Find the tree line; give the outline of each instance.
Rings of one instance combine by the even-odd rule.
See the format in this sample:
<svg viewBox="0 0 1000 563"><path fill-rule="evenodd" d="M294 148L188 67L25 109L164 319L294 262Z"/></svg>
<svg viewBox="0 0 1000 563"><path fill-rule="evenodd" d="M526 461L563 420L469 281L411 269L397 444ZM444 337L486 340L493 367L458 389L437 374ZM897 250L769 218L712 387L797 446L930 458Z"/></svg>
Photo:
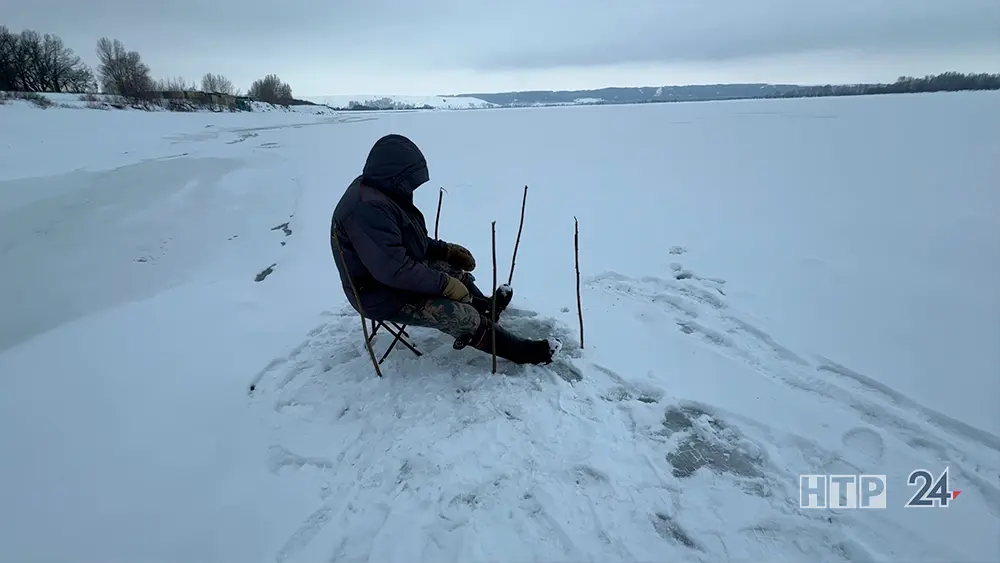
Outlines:
<svg viewBox="0 0 1000 563"><path fill-rule="evenodd" d="M904 76L899 77L894 83L888 84L877 83L873 84L829 85L802 87L765 96L771 98L785 98L864 95L910 93L924 93L945 91L1000 90L1000 74L945 72L937 75L929 75L919 78Z"/></svg>
<svg viewBox="0 0 1000 563"><path fill-rule="evenodd" d="M133 102L148 101L158 97L164 92L199 91L234 96L241 96L241 91L223 74L206 73L198 85L181 77L155 79L137 51L127 49L121 41L104 37L98 40L95 47L98 63L96 70L91 68L56 35L27 30L16 33L0 25L0 92L107 94L121 97ZM294 101L291 86L284 82L274 73L252 82L245 96L258 101L287 105Z"/></svg>

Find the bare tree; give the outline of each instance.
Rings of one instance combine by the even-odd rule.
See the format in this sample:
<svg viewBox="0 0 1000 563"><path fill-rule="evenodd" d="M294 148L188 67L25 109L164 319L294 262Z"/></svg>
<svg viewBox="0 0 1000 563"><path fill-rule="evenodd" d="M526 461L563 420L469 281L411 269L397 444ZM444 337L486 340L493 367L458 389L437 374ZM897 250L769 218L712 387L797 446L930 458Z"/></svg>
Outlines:
<svg viewBox="0 0 1000 563"><path fill-rule="evenodd" d="M182 77L175 77L173 78L161 79L154 82L154 90L169 92L175 92L196 91L198 87L193 83L189 83Z"/></svg>
<svg viewBox="0 0 1000 563"><path fill-rule="evenodd" d="M293 101L291 86L281 81L277 75L273 74L269 74L262 79L256 80L252 85L247 95L256 100L270 103L287 105Z"/></svg>
<svg viewBox="0 0 1000 563"><path fill-rule="evenodd" d="M43 36L32 30L26 30L18 34L12 33L5 27L0 26L0 90L40 92L88 92L96 89L96 83L92 72L72 50L66 47L58 36L47 34Z"/></svg>
<svg viewBox="0 0 1000 563"><path fill-rule="evenodd" d="M18 43L18 36L10 31L6 26L0 26L0 91L12 91L19 90L19 75L20 71L17 61L16 55Z"/></svg>
<svg viewBox="0 0 1000 563"><path fill-rule="evenodd" d="M202 92L211 93L224 94L238 96L240 93L229 79L220 74L207 73L202 77L201 88Z"/></svg>
<svg viewBox="0 0 1000 563"><path fill-rule="evenodd" d="M126 51L123 44L118 39L112 40L105 37L98 41L96 50L100 64L98 70L102 90L106 93L119 95L131 99L145 99L153 89L154 82L150 76L150 69L141 59L138 51Z"/></svg>
<svg viewBox="0 0 1000 563"><path fill-rule="evenodd" d="M53 35L45 34L43 49L50 63L48 69L48 82L53 91L62 92L85 93L96 92L97 84L93 71L69 48L65 46L59 37Z"/></svg>
<svg viewBox="0 0 1000 563"><path fill-rule="evenodd" d="M43 90L41 75L43 71L42 39L38 32L31 30L25 30L20 33L15 48L15 63L19 71L19 91L39 92Z"/></svg>

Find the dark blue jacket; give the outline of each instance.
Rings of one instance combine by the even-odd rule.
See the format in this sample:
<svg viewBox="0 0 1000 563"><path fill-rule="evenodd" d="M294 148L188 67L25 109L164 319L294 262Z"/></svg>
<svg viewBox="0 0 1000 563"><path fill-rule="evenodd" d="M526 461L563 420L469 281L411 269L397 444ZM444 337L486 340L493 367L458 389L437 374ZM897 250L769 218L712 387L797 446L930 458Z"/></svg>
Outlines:
<svg viewBox="0 0 1000 563"><path fill-rule="evenodd" d="M368 318L384 320L393 316L406 304L442 295L448 280L447 274L426 266L426 261L446 259L447 243L429 238L423 214L413 205L413 191L430 179L425 157L413 142L401 135L387 135L377 141L370 151L362 173L348 187L334 210L331 223L331 247L345 293L352 306ZM359 292L361 304L356 302L350 279ZM334 238L335 229L343 252L343 261Z"/></svg>

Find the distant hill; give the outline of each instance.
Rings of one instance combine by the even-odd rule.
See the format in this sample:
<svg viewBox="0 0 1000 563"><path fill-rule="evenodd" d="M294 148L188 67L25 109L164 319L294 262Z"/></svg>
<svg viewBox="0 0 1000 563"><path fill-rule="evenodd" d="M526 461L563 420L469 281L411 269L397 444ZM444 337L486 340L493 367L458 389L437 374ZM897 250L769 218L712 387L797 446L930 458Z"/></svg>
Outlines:
<svg viewBox="0 0 1000 563"><path fill-rule="evenodd" d="M774 97L802 88L798 85L757 83L755 84L729 84L641 87L615 87L590 90L505 92L499 93L471 93L455 94L456 97L477 99L508 107L551 105L609 104L716 100L746 98Z"/></svg>
<svg viewBox="0 0 1000 563"><path fill-rule="evenodd" d="M526 91L491 93L469 93L432 96L370 95L310 97L306 100L336 109L361 111L382 110L485 109L499 107L523 107L577 105L625 104L768 98L862 95L948 91L1000 89L1000 74L966 74L955 72L946 72L921 78L901 77L892 84L872 83L804 86L793 84L748 83L646 87L613 87L590 90Z"/></svg>

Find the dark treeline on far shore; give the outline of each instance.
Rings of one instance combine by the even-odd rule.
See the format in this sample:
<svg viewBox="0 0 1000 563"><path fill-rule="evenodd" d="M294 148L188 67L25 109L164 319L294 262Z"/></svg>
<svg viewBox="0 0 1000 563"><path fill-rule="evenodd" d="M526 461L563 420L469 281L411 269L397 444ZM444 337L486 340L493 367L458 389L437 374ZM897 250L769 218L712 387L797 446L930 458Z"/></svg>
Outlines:
<svg viewBox="0 0 1000 563"><path fill-rule="evenodd" d="M919 78L904 76L898 78L895 82L888 84L877 83L869 84L805 86L780 93L775 93L765 97L772 98L815 97L915 93L923 93L947 91L1000 90L1000 74L945 72L937 75L929 75Z"/></svg>

